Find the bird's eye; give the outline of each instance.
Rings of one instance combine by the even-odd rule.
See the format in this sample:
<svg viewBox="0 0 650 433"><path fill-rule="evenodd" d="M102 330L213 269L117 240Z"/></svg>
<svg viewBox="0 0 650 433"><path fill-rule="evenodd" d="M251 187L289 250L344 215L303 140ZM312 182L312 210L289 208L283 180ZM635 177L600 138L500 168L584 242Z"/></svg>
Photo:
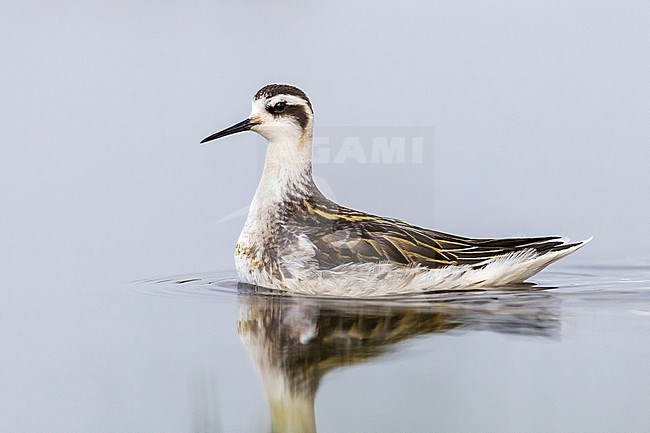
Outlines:
<svg viewBox="0 0 650 433"><path fill-rule="evenodd" d="M282 101L280 101L274 105L272 109L273 113L279 113L283 112L286 106L286 102Z"/></svg>

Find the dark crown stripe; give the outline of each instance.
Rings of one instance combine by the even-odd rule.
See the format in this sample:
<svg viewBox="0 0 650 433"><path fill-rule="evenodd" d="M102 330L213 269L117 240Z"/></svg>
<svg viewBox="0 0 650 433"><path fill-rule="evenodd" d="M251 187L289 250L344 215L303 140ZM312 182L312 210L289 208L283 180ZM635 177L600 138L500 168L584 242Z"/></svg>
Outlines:
<svg viewBox="0 0 650 433"><path fill-rule="evenodd" d="M270 98L277 95L283 94L290 95L298 97L302 99L306 102L313 113L313 108L309 99L303 91L296 87L284 84L269 84L260 89L255 95L254 99L257 100L263 98Z"/></svg>

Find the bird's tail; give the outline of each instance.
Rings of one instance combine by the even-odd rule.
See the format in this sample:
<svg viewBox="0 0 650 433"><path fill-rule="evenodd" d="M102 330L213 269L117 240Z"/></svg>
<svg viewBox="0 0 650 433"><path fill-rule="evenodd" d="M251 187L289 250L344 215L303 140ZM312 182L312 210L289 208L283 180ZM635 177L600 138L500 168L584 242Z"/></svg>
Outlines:
<svg viewBox="0 0 650 433"><path fill-rule="evenodd" d="M474 268L482 268L495 276L499 275L493 283L500 284L512 284L522 282L539 272L551 264L576 251L586 244L591 241L593 236L583 241L577 242L562 241L558 246L557 241L552 247L546 247L543 243L539 245L532 245L528 248L524 248L518 251L507 254L503 256L473 265Z"/></svg>

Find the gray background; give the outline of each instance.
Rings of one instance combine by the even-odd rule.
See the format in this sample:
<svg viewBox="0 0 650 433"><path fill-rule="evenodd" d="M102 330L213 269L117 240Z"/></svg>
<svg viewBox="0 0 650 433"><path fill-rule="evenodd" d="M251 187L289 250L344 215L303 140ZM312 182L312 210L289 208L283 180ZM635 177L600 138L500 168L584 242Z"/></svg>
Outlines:
<svg viewBox="0 0 650 433"><path fill-rule="evenodd" d="M593 235L595 241L564 263L648 262L650 159L650 4L642 1L569 2L473 1L375 3L217 2L0 2L0 204L0 266L3 282L0 310L0 431L184 431L191 421L200 426L203 414L191 415L193 406L217 406L223 431L264 430L266 406L260 384L234 331L236 310L232 305L137 297L123 289L134 279L233 268L232 251L244 217L223 218L249 205L260 174L265 141L250 133L200 147L200 139L249 115L251 95L268 82L288 82L302 87L313 100L318 125L331 136L340 128L367 137L369 128L389 128L407 135L421 127L434 132L422 164L319 164L314 170L342 204L467 236L562 235L580 239ZM571 425L611 431L617 427L601 421L611 406L607 396L630 395L630 410L641 414L648 395L633 371L642 371L648 348L641 316L627 325L591 314L582 322L569 318L562 346L542 341L515 342L501 335L473 334L467 338L432 339L427 353L415 351L396 365L381 362L324 384L320 396L322 420L334 430L367 426L353 408L341 413L340 396L359 392L357 403L372 411L374 426L390 426L409 418L423 430L437 416L444 431L464 421L468 431L487 426L495 431L539 425L547 432ZM527 418L525 411L512 411L512 420L467 416L463 406L486 380L487 396L473 402L475 408L507 408L502 376L529 380L532 407L543 407L558 394L570 403ZM421 384L423 399L393 398L403 384ZM589 388L595 370L607 382L608 388ZM549 376L539 376L528 364L542 359ZM581 332L604 339L600 346L571 335ZM482 364L490 352L501 376ZM439 390L440 404L430 411L431 389ZM430 378L420 376L427 367L437 372ZM216 404L212 396L213 379L219 388ZM629 355L620 369L618 353Z"/></svg>
<svg viewBox="0 0 650 433"><path fill-rule="evenodd" d="M265 141L251 133L201 147L198 140L247 116L253 92L268 82L287 82L301 86L313 100L319 125L417 125L435 127L434 159L429 172L404 184L400 194L373 189L375 179L392 173L384 167L375 167L374 176L356 176L354 163L316 171L330 180L341 203L465 235L490 236L560 234L579 239L594 235L595 241L571 261L648 257L650 119L650 8L646 2L433 2L389 4L303 3L250 3L236 6L223 3L145 2L4 2L0 5L2 67L0 71L2 142L1 194L2 263L10 275L28 267L51 276L131 277L232 267L231 251L244 218L219 225L214 222L249 203L260 173L259 152ZM431 206L419 193L421 185L435 184Z"/></svg>

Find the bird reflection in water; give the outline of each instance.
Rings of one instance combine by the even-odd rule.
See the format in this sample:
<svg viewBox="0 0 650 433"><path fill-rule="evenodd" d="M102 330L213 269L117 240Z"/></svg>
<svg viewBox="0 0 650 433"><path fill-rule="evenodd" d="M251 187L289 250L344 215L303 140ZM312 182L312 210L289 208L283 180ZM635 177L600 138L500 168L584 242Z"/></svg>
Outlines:
<svg viewBox="0 0 650 433"><path fill-rule="evenodd" d="M510 291L492 292L474 291L424 295L410 298L362 300L289 297L261 291L254 286L240 284L238 330L241 339L262 379L271 413L272 432L316 432L314 401L321 378L330 370L364 362L383 353L399 350L399 343L414 337L428 334L482 330L513 334L547 337L558 337L560 328L560 300L544 289L532 287L524 291L519 287Z"/></svg>

